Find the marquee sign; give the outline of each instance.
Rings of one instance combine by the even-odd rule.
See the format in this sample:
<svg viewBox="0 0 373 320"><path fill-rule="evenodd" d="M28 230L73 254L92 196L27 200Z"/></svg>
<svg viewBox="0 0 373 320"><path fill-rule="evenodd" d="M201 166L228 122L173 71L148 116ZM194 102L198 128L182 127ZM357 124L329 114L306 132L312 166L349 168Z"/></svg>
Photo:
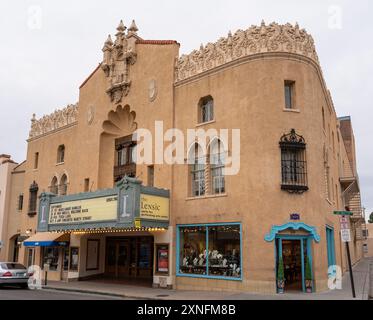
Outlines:
<svg viewBox="0 0 373 320"><path fill-rule="evenodd" d="M169 221L169 199L167 198L156 196L145 194L141 194L140 203L140 218L147 219L156 220L160 220Z"/></svg>
<svg viewBox="0 0 373 320"><path fill-rule="evenodd" d="M133 178L125 177L116 184L115 188L111 189L100 190L93 192L74 194L63 196L57 196L52 193L41 193L40 200L38 218L38 232L55 231L89 230L96 229L112 229L167 228L169 224L170 211L169 190L143 186L139 180Z"/></svg>
<svg viewBox="0 0 373 320"><path fill-rule="evenodd" d="M49 224L72 224L86 222L94 222L116 220L117 216L117 196L107 196L109 197L104 197L82 200L73 201L54 204L50 205Z"/></svg>

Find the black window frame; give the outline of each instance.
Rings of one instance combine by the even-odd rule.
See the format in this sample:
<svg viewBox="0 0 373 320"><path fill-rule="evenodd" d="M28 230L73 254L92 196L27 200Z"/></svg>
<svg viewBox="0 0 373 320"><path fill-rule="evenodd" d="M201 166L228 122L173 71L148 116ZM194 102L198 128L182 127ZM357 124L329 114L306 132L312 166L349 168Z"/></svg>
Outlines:
<svg viewBox="0 0 373 320"><path fill-rule="evenodd" d="M292 129L289 134L285 134L280 138L281 160L281 189L293 193L302 193L309 190L307 176L306 144L304 138L296 133L295 129Z"/></svg>
<svg viewBox="0 0 373 320"><path fill-rule="evenodd" d="M29 202L28 215L31 216L35 216L37 213L37 206L38 192L39 188L37 183L34 180L29 189Z"/></svg>
<svg viewBox="0 0 373 320"><path fill-rule="evenodd" d="M24 194L20 194L18 197L18 201L17 208L18 211L22 211L23 209L24 198Z"/></svg>

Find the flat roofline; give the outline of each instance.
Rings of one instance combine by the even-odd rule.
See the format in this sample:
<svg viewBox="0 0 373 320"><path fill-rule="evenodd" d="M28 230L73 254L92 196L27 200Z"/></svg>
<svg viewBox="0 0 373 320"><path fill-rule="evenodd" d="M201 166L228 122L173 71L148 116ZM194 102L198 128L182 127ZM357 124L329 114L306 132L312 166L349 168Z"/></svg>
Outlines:
<svg viewBox="0 0 373 320"><path fill-rule="evenodd" d="M351 116L344 116L336 118L340 121L344 121L351 120Z"/></svg>

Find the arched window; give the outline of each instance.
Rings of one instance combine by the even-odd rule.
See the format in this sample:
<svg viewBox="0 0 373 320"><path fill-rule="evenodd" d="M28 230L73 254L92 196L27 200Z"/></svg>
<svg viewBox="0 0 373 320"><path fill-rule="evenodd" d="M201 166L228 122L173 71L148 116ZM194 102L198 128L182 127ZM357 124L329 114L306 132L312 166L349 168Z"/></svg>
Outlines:
<svg viewBox="0 0 373 320"><path fill-rule="evenodd" d="M202 98L199 103L199 122L201 123L205 123L214 120L214 101L212 97L211 96L207 96L207 97Z"/></svg>
<svg viewBox="0 0 373 320"><path fill-rule="evenodd" d="M307 181L306 147L306 144L304 138L296 133L293 128L290 133L282 136L280 142L281 156L282 180L281 189L293 193L302 193L308 190Z"/></svg>
<svg viewBox="0 0 373 320"><path fill-rule="evenodd" d="M60 145L58 148L57 159L57 163L63 163L65 159L65 147L64 145Z"/></svg>
<svg viewBox="0 0 373 320"><path fill-rule="evenodd" d="M191 184L191 196L201 196L205 195L205 156L203 155L202 148L196 143L191 149L189 155L190 174L191 180L190 178Z"/></svg>
<svg viewBox="0 0 373 320"><path fill-rule="evenodd" d="M224 175L225 159L225 152L223 144L220 139L216 139L211 142L210 148L210 155L209 159L211 183L212 188L211 190L212 194L221 194L225 192L225 179Z"/></svg>
<svg viewBox="0 0 373 320"><path fill-rule="evenodd" d="M33 216L37 214L37 198L39 187L38 189L38 185L34 180L29 189L29 207L28 214L29 216Z"/></svg>
<svg viewBox="0 0 373 320"><path fill-rule="evenodd" d="M56 176L54 176L51 183L50 188L50 192L57 195L58 193L58 181Z"/></svg>
<svg viewBox="0 0 373 320"><path fill-rule="evenodd" d="M63 196L67 194L67 176L64 174L61 178L60 182L60 186L59 191L60 191L60 195Z"/></svg>

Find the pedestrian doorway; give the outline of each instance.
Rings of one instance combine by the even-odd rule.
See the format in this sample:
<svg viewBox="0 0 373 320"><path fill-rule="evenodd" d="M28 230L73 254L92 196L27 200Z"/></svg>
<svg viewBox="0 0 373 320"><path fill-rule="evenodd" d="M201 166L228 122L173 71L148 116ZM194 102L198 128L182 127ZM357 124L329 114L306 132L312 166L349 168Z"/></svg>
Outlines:
<svg viewBox="0 0 373 320"><path fill-rule="evenodd" d="M302 290L302 265L301 244L301 240L282 240L282 253L284 266L285 286L285 291L298 291Z"/></svg>
<svg viewBox="0 0 373 320"><path fill-rule="evenodd" d="M280 257L282 257L284 274L284 292L299 291L306 292L306 270L307 260L312 261L310 247L311 240L307 237L279 236L276 240L276 271L279 267Z"/></svg>
<svg viewBox="0 0 373 320"><path fill-rule="evenodd" d="M145 236L141 237L106 238L106 256L105 279L118 280L133 283L131 282L151 285L153 281L153 258L154 238L151 236Z"/></svg>

